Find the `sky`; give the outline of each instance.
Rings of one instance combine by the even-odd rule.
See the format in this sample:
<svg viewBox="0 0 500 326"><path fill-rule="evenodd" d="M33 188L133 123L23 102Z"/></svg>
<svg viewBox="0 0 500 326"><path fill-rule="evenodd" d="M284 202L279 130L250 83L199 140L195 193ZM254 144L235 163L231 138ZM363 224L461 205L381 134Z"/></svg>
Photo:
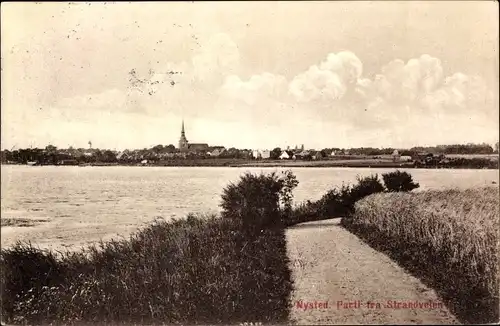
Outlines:
<svg viewBox="0 0 500 326"><path fill-rule="evenodd" d="M499 94L498 1L430 1L386 2L381 1L231 2L54 3L1 3L1 149L54 146L61 147L87 147L90 140L94 147L114 149L149 148L157 144L177 146L183 118L188 141L237 148L268 149L305 144L305 148L358 147L405 147L459 143L496 143L499 137Z"/></svg>

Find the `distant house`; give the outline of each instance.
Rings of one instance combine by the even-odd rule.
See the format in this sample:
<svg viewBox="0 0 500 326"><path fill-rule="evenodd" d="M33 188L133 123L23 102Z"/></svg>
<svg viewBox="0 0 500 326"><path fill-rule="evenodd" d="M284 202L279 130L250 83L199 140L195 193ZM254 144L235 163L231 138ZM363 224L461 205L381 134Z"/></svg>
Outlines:
<svg viewBox="0 0 500 326"><path fill-rule="evenodd" d="M271 151L269 150L264 150L262 151L261 152L261 158L264 159L269 159L270 157L270 155Z"/></svg>
<svg viewBox="0 0 500 326"><path fill-rule="evenodd" d="M271 151L269 150L253 150L251 156L255 159L269 159L270 157Z"/></svg>
<svg viewBox="0 0 500 326"><path fill-rule="evenodd" d="M312 159L315 160L319 160L323 159L324 156L323 155L321 151L312 151L311 154Z"/></svg>
<svg viewBox="0 0 500 326"><path fill-rule="evenodd" d="M283 150L285 151L282 151L279 157L279 159L291 159L293 156L293 152L288 150Z"/></svg>
<svg viewBox="0 0 500 326"><path fill-rule="evenodd" d="M221 155L225 150L225 148L223 147L221 148L216 148L211 152L206 152L210 154L209 155L213 157L217 157Z"/></svg>
<svg viewBox="0 0 500 326"><path fill-rule="evenodd" d="M304 160L308 160L312 159L312 156L310 151L305 150L298 153L294 154L293 158L296 159Z"/></svg>
<svg viewBox="0 0 500 326"><path fill-rule="evenodd" d="M400 161L401 156L398 151L399 150L394 150L392 154L391 155L394 162Z"/></svg>
<svg viewBox="0 0 500 326"><path fill-rule="evenodd" d="M126 160L130 158L130 156L127 152L123 151L124 152L119 152L116 156L117 160Z"/></svg>
<svg viewBox="0 0 500 326"><path fill-rule="evenodd" d="M188 147L189 151L194 152L207 152L208 148L209 150L209 145L205 143L192 143L188 145Z"/></svg>
<svg viewBox="0 0 500 326"><path fill-rule="evenodd" d="M223 146L210 146L208 149L208 151L212 152L217 149L221 150L226 148Z"/></svg>
<svg viewBox="0 0 500 326"><path fill-rule="evenodd" d="M400 161L405 162L409 162L413 160L411 156L403 155L405 156L400 156Z"/></svg>

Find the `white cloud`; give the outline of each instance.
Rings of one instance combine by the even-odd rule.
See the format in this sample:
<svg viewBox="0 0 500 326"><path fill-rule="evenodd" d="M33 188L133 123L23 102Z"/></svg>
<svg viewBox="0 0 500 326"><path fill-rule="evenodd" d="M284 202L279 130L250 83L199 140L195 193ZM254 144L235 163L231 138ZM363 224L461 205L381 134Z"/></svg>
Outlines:
<svg viewBox="0 0 500 326"><path fill-rule="evenodd" d="M280 100L285 94L287 82L285 77L268 73L264 73L259 75L253 75L246 81L241 80L239 76L233 75L226 77L224 82L219 91L219 96L232 100L241 100L250 105L254 105L258 102L264 99L269 99Z"/></svg>
<svg viewBox="0 0 500 326"><path fill-rule="evenodd" d="M362 63L353 52L344 51L337 54L331 53L328 55L326 60L317 65L313 65L306 71L298 75L290 82L289 91L296 100L300 102L306 102L326 100L337 100L342 98L345 94L347 90L362 74Z"/></svg>

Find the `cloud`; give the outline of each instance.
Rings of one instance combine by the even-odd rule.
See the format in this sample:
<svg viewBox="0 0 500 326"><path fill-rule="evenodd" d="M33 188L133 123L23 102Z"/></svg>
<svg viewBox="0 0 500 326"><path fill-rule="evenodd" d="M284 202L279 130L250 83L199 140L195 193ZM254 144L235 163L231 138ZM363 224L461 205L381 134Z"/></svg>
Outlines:
<svg viewBox="0 0 500 326"><path fill-rule="evenodd" d="M416 129L415 121L421 123L420 128L425 128L429 134L442 135L443 125L449 125L450 121L454 121L452 129L446 131L456 138L465 139L463 131L457 128L465 128L473 119L477 123L484 123L491 126L489 119L498 114L498 110L493 93L481 78L469 76L462 73L456 73L447 77L443 77L443 68L439 59L427 55L423 55L406 63L401 60L394 60L381 68L381 73L376 75L373 79L363 78L358 79L355 90L358 101L366 112L363 116L357 115L356 121L351 123L376 130L387 128L398 130L399 126L412 126ZM421 140L426 139L432 142L432 136L425 135L423 130L415 132ZM494 129L490 131L483 131L486 137L492 137ZM435 119L432 123L429 119Z"/></svg>
<svg viewBox="0 0 500 326"><path fill-rule="evenodd" d="M495 113L495 99L492 91L488 89L484 81L478 77L473 77L460 73L456 73L446 78L442 87L435 91L426 95L422 100L421 105L432 110L441 110L456 114L462 113L471 115L484 114L489 114L492 118Z"/></svg>
<svg viewBox="0 0 500 326"><path fill-rule="evenodd" d="M269 73L262 73L264 74L254 75L245 81L241 80L239 76L233 75L226 77L224 84L220 87L219 95L226 98L242 100L249 105L253 105L258 101L262 100L262 98L273 99L280 100L285 94L287 83L286 78L280 75L276 75Z"/></svg>
<svg viewBox="0 0 500 326"><path fill-rule="evenodd" d="M362 74L362 64L358 57L352 52L344 51L337 54L331 53L327 56L326 60L317 65L313 65L306 71L294 77L289 86L289 93L299 102L323 101L340 99L345 95L347 90Z"/></svg>
<svg viewBox="0 0 500 326"><path fill-rule="evenodd" d="M309 134L301 137L315 137L319 139L339 134L337 130L343 130L350 140L363 144L395 145L406 146L439 142L456 142L495 138L498 126L494 115L498 113L494 95L481 78L458 73L445 77L441 60L426 54L406 61L396 59L381 67L380 72L371 78L363 75L363 64L354 53L346 51L335 54L331 52L324 61L311 66L288 81L282 76L264 73L244 79L236 75L227 76L220 90L215 112L220 117L252 123L258 128L258 123L272 126L285 125L286 134L279 138L285 141L298 133L290 130L309 129ZM473 137L463 132L469 126L479 133ZM475 128L481 124L485 125L487 129Z"/></svg>

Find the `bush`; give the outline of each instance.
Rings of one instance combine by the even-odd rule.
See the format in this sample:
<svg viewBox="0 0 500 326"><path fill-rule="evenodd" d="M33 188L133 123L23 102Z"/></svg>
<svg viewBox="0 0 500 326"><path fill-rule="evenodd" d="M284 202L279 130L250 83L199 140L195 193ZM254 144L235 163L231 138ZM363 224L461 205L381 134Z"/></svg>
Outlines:
<svg viewBox="0 0 500 326"><path fill-rule="evenodd" d="M340 189L335 188L327 192L318 202L320 206L319 212L324 218L345 216L350 214L353 205L351 193L352 189L349 185L345 185L343 184Z"/></svg>
<svg viewBox="0 0 500 326"><path fill-rule="evenodd" d="M372 176L362 178L358 175L357 180L357 184L353 185L347 185L343 184L340 188L335 188L329 191L319 200L315 202L310 201L295 208L291 214L291 218L287 223L288 226L298 223L309 221L319 220L337 217L349 217L354 211L355 203L359 200L374 193L383 192L384 188L377 175L370 175Z"/></svg>
<svg viewBox="0 0 500 326"><path fill-rule="evenodd" d="M289 218L292 211L293 197L293 190L297 187L299 183L296 177L291 170L287 170L282 172L282 177L279 181L283 184L279 194L280 196L280 202L282 205L282 218Z"/></svg>
<svg viewBox="0 0 500 326"><path fill-rule="evenodd" d="M243 229L247 230L251 232L267 228L282 227L282 218L289 214L291 210L293 197L292 190L299 184L295 177L290 171L286 171L280 179L276 173L255 175L248 172L244 174L236 184L232 183L227 186L223 191L221 204L223 217L235 220L242 225ZM283 209L279 205L283 204Z"/></svg>
<svg viewBox="0 0 500 326"><path fill-rule="evenodd" d="M130 323L179 324L210 324L250 322L256 321L278 323L287 321L289 309L288 302L291 289L291 277L286 254L286 243L283 229L264 230L257 235L248 236L237 221L210 216L203 218L191 216L186 219L168 222L158 221L126 240L106 242L79 252L57 256L49 251L43 251L21 243L9 249L2 249L0 259L2 270L2 316L5 322L19 324Z"/></svg>
<svg viewBox="0 0 500 326"><path fill-rule="evenodd" d="M362 178L358 176L357 179L357 183L352 188L350 192L351 201L353 206L356 201L357 201L369 195L376 193L383 192L385 189L379 179L377 174Z"/></svg>
<svg viewBox="0 0 500 326"><path fill-rule="evenodd" d="M292 209L289 218L285 220L285 226L292 226L299 223L316 220L322 219L323 215L319 212L320 206L317 201L313 202L309 200L307 202L301 203Z"/></svg>
<svg viewBox="0 0 500 326"><path fill-rule="evenodd" d="M419 184L414 182L411 175L408 173L397 170L393 172L382 174L383 181L388 192L406 192L410 191L419 187Z"/></svg>

